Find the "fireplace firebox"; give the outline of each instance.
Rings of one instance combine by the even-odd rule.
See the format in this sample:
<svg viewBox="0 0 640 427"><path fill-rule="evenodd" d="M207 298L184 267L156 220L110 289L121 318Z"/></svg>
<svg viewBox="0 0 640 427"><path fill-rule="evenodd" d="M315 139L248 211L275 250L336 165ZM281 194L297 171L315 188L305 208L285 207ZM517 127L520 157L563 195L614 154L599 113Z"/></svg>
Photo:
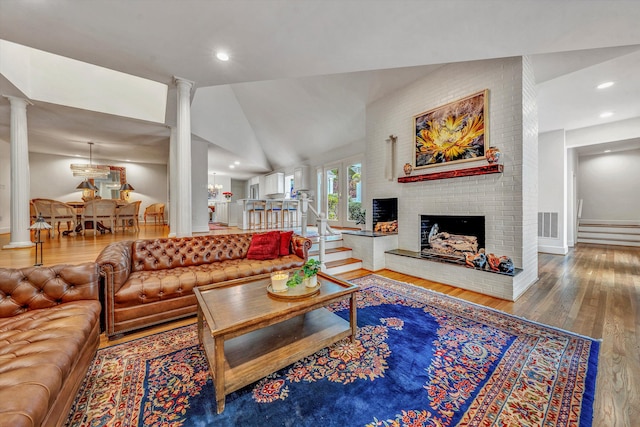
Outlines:
<svg viewBox="0 0 640 427"><path fill-rule="evenodd" d="M465 263L465 253L478 253L479 249L485 248L485 220L484 216L427 215L426 215L421 215L421 256L439 258Z"/></svg>
<svg viewBox="0 0 640 427"><path fill-rule="evenodd" d="M397 233L398 229L398 198L388 198L386 199L373 199L372 210L372 217L373 231L376 232Z"/></svg>

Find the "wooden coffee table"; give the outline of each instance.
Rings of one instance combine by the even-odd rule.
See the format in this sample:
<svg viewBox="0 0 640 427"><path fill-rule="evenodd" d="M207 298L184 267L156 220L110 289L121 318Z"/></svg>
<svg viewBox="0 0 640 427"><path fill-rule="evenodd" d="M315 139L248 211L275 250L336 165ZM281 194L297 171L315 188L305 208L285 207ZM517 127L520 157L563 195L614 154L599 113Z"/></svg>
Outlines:
<svg viewBox="0 0 640 427"><path fill-rule="evenodd" d="M194 289L198 304L198 335L207 357L214 382L218 414L224 410L226 395L342 339L350 336L353 343L356 335L356 293L360 287L321 273L317 276L321 292L309 297L286 299L286 295L275 298L267 293L267 286L271 283L269 274L234 280L199 287ZM325 306L343 299L350 299L350 321L345 320L328 310Z"/></svg>

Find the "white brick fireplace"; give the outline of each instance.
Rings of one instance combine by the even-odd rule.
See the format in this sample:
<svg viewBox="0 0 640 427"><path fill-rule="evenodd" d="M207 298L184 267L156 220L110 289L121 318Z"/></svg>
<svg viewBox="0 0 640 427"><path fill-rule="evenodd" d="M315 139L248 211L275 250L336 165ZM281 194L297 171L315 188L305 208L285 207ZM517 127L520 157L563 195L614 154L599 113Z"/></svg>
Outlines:
<svg viewBox="0 0 640 427"><path fill-rule="evenodd" d="M533 74L529 57L516 57L504 59L477 61L445 65L422 79L372 104L367 110L367 128L366 177L367 199L364 205L371 206L372 199L398 197L398 249L420 252L420 216L424 214L437 215L480 215L485 217L486 243L487 252L511 257L520 271L512 277L419 259L389 254L385 254L385 268L514 301L537 280L537 112ZM497 146L502 152L503 173L407 183L399 183L396 177L404 175L402 165L413 162L413 116L485 89L489 89L488 116L488 138L490 146ZM385 178L386 142L390 135L397 135L396 153L393 161L394 177L391 181ZM413 170L412 175L484 165L486 161L460 163L436 168ZM371 228L371 215L368 209L367 228Z"/></svg>

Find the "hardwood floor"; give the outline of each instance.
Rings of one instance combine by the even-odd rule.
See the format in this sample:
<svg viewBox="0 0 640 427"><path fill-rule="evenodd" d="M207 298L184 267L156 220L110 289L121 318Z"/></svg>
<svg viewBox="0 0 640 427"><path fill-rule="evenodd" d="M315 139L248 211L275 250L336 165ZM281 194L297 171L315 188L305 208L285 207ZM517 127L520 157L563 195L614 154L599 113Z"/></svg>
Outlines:
<svg viewBox="0 0 640 427"><path fill-rule="evenodd" d="M580 244L566 256L539 254L539 281L516 302L507 301L383 269L375 273L389 278L410 283L529 319L601 340L597 386L594 408L593 427L631 427L640 425L640 332L640 248ZM94 260L102 248L110 242L127 239L163 237L169 232L166 226L142 225L139 235L132 232L112 234L60 237L50 239L43 234L44 264L77 263ZM34 264L34 249L0 250L0 267L26 267ZM194 323L194 318L128 335L117 341L102 341L103 346L116 344L183 324ZM372 273L366 269L338 275L346 280ZM0 248L9 242L9 235L0 235ZM231 229L212 232L219 234L240 231Z"/></svg>

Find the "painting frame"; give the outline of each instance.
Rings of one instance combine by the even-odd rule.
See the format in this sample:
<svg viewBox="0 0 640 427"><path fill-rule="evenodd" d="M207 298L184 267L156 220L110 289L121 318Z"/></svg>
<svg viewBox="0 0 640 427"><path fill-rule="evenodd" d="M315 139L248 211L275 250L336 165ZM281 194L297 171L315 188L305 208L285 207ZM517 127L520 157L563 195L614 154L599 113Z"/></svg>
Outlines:
<svg viewBox="0 0 640 427"><path fill-rule="evenodd" d="M489 147L488 128L488 100L489 90L485 89L467 96L418 114L413 117L414 132L413 137L413 163L414 169L421 169L465 162L485 160L485 154Z"/></svg>

